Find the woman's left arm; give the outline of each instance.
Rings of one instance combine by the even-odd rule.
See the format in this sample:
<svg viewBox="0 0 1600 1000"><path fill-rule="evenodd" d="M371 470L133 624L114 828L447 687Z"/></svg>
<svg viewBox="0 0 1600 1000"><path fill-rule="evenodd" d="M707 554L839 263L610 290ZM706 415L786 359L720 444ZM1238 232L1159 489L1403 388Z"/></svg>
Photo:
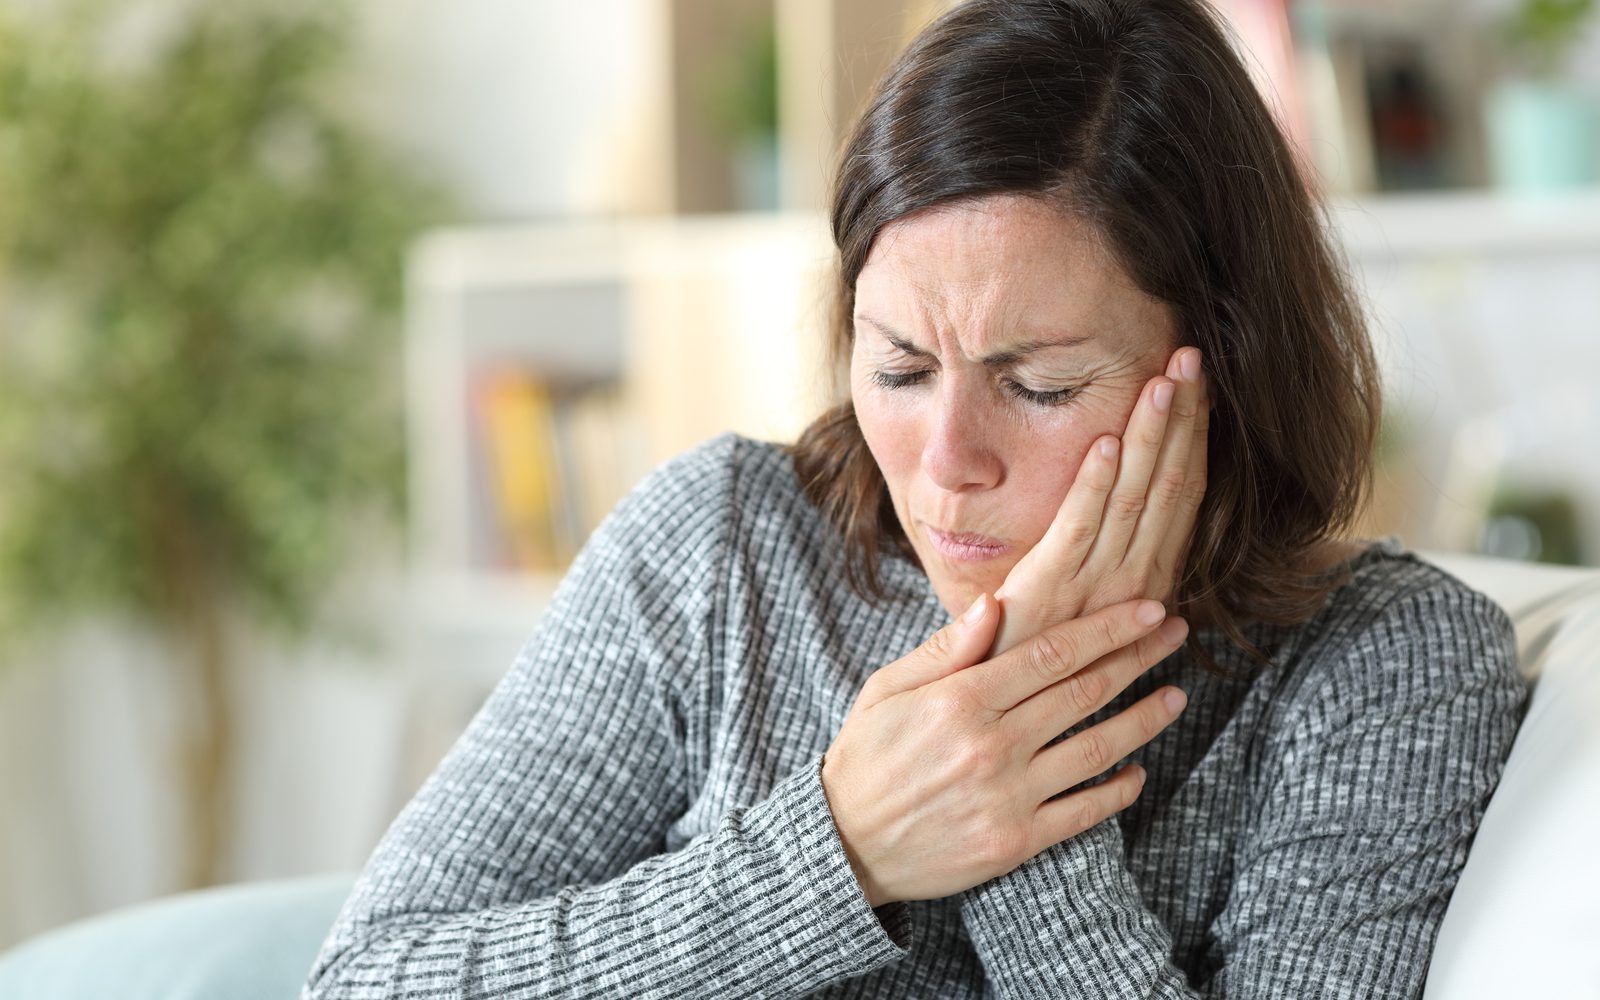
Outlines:
<svg viewBox="0 0 1600 1000"><path fill-rule="evenodd" d="M1247 792L1253 818L1238 840L1227 898L1209 928L1205 979L1193 984L1170 962L1171 934L1147 907L1124 861L1121 828L1116 816L1037 856L1012 872L962 893L963 922L984 964L993 996L1051 996L1264 998L1419 996L1440 923L1526 708L1527 685L1516 669L1512 627L1503 610L1482 595L1442 579L1390 601L1375 623L1345 640L1339 658L1292 698L1266 737L1261 767Z"/></svg>

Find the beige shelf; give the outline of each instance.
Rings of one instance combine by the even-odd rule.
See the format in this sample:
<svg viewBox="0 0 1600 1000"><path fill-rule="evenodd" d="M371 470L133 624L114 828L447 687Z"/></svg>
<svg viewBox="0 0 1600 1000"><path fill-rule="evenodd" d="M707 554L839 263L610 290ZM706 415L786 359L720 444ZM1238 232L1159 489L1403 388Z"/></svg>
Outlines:
<svg viewBox="0 0 1600 1000"><path fill-rule="evenodd" d="M473 497L466 382L477 358L505 358L572 377L615 380L623 400L620 486L623 493L659 463L729 429L765 440L791 440L826 404L829 387L822 369L825 280L834 255L821 214L782 212L450 229L431 233L415 245L408 264L407 337L408 415L413 567L422 574L494 574L479 557L482 513Z"/></svg>
<svg viewBox="0 0 1600 1000"><path fill-rule="evenodd" d="M702 91L705 68L725 61L753 23L770 16L776 29L778 69L778 209L815 210L824 206L827 174L841 137L891 59L927 20L950 5L950 0L656 0L639 12L659 39L641 76L656 83L639 96L624 168L630 209L641 213L678 214L724 213L738 210L729 141L718 134Z"/></svg>

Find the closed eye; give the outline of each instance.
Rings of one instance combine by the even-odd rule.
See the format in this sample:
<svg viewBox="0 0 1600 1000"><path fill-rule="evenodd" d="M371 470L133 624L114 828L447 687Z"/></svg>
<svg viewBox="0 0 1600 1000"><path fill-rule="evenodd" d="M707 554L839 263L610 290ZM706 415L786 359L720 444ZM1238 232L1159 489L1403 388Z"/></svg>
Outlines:
<svg viewBox="0 0 1600 1000"><path fill-rule="evenodd" d="M1034 390L1006 378L1003 383L1009 393L1015 397L1045 407L1058 406L1070 401L1080 390L1079 386L1047 391ZM921 383L931 372L927 370L903 373L898 373L876 370L871 377L875 383L887 389L902 389Z"/></svg>

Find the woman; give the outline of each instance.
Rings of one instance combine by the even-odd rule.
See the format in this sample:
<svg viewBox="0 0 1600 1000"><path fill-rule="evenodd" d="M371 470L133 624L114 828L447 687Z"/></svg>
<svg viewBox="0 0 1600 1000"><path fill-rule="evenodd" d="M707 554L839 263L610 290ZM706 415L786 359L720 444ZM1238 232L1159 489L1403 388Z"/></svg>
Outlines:
<svg viewBox="0 0 1600 1000"><path fill-rule="evenodd" d="M306 997L454 996L1416 996L1437 927L1525 707L1508 618L1493 602L1386 540L1361 547L1336 541L1361 503L1378 413L1377 378L1358 309L1278 130L1201 0L973 0L929 25L895 63L845 145L831 215L840 255L833 347L849 396L788 447L725 433L661 465L617 506L584 548L504 681L380 843L311 971Z"/></svg>

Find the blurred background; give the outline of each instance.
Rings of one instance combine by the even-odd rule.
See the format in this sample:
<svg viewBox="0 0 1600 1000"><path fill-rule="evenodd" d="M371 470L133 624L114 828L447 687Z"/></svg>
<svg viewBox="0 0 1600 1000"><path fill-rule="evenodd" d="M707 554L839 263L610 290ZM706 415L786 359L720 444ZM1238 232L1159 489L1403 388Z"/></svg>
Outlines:
<svg viewBox="0 0 1600 1000"><path fill-rule="evenodd" d="M823 202L832 151L889 59L945 2L906 0L349 0L341 3L0 0L0 948L78 917L199 885L356 869L510 664L572 556L599 519L654 464L724 430L788 440L823 406L821 284L831 257ZM1576 0L1223 0L1240 46L1307 166L1367 300L1389 392L1379 485L1363 534L1399 534L1411 547L1600 566L1600 398L1600 29L1593 3Z"/></svg>

